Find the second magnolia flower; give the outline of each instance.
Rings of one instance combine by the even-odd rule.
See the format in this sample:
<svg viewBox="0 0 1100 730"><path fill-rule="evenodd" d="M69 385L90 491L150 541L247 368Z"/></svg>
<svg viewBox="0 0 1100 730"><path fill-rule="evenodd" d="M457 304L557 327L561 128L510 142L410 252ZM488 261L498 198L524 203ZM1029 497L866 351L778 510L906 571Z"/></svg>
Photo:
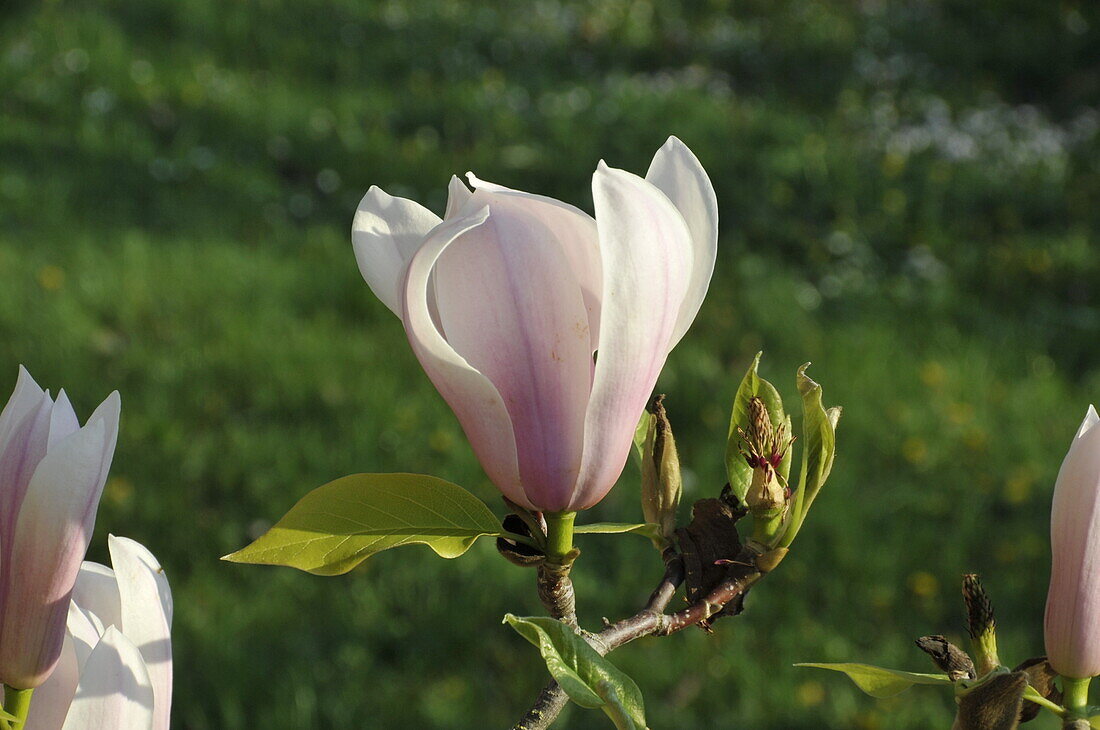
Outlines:
<svg viewBox="0 0 1100 730"><path fill-rule="evenodd" d="M694 320L710 283L717 246L717 202L711 183L696 157L677 138L670 138L654 157L645 178L600 164L592 180L595 217L555 199L513 190L469 176L474 192L452 178L446 214L442 220L417 203L371 188L360 203L353 226L353 242L360 269L375 295L402 319L412 348L429 377L454 411L486 473L509 499L526 507L550 511L585 509L599 502L616 482L628 456L635 428L667 356Z"/></svg>

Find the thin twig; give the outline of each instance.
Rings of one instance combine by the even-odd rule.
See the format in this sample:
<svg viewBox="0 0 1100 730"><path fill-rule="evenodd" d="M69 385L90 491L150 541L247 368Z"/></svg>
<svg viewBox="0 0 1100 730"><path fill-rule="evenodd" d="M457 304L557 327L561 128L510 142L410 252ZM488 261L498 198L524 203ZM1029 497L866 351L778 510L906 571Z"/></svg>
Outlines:
<svg viewBox="0 0 1100 730"><path fill-rule="evenodd" d="M643 609L632 616L610 625L596 634L583 633L589 642L602 656L636 639L651 635L666 636L713 617L727 604L735 600L763 576L754 563L758 554L746 548L729 565L726 578L703 599L674 614L664 614L665 609L684 579L683 563L678 555L670 549L664 553L666 569L664 575ZM568 701L567 695L553 680L541 690L533 706L512 730L547 730Z"/></svg>

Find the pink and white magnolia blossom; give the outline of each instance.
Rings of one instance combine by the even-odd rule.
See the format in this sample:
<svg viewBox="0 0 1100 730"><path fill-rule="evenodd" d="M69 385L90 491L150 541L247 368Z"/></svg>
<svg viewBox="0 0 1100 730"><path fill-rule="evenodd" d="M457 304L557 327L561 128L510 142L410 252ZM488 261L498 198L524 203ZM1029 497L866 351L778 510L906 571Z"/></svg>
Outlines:
<svg viewBox="0 0 1100 730"><path fill-rule="evenodd" d="M0 683L27 690L39 686L50 675L61 654L71 593L91 537L98 504L113 456L117 437L120 403L117 391L109 395L82 428L64 391L59 392L56 401L37 385L26 370L21 367L14 392L0 415Z"/></svg>
<svg viewBox="0 0 1100 730"><path fill-rule="evenodd" d="M1094 407L1090 406L1062 464L1056 481L1051 516L1052 570L1045 615L1045 646L1051 666L1062 675L1079 679L1100 675L1100 419Z"/></svg>
<svg viewBox="0 0 1100 730"><path fill-rule="evenodd" d="M172 695L171 625L173 608L169 582L155 557L142 545L131 539L109 536L109 548L113 569L89 561L82 564L69 607L64 647L59 664L47 681L34 693L25 730L99 730L107 728L130 730L168 730Z"/></svg>
<svg viewBox="0 0 1100 730"><path fill-rule="evenodd" d="M628 457L635 428L668 354L694 320L709 285L717 248L718 204L710 181L697 158L674 136L656 153L645 178L600 163L592 181L595 217L561 201L484 182L468 174L473 191L452 177L446 213L442 220L421 205L372 187L362 199L353 222L353 244L360 270L375 295L402 319L411 346L427 374L456 415L488 476L509 499L525 507L551 511L587 509L600 501L617 481Z"/></svg>

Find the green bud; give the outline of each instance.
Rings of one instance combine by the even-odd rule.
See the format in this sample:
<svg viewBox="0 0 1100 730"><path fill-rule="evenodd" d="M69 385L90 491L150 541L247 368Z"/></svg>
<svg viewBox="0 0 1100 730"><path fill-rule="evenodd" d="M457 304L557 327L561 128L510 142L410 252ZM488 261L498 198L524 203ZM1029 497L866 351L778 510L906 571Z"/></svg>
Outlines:
<svg viewBox="0 0 1100 730"><path fill-rule="evenodd" d="M772 384L760 377L757 372L761 355L757 353L735 395L732 409L725 456L727 475L733 496L747 507L747 495L753 480L755 464L749 463L746 451L747 442L758 446L757 455L770 456L774 445L783 439L789 444L789 438L780 439L780 434L790 435L790 419L786 414L779 394ZM782 484L786 486L791 464L791 452L787 448L772 466Z"/></svg>
<svg viewBox="0 0 1100 730"><path fill-rule="evenodd" d="M642 506L645 520L660 526L661 538L653 540L658 549L664 549L675 531L677 510L682 494L682 478L676 445L663 403L664 395L657 395L647 407L649 422L642 448Z"/></svg>
<svg viewBox="0 0 1100 730"><path fill-rule="evenodd" d="M752 471L749 485L744 497L744 501L754 519L753 539L764 545L770 545L783 523L790 501L790 491L779 469L791 445L792 441L785 423L775 427L764 399L754 396L748 400L748 429L737 428L742 444L741 455Z"/></svg>

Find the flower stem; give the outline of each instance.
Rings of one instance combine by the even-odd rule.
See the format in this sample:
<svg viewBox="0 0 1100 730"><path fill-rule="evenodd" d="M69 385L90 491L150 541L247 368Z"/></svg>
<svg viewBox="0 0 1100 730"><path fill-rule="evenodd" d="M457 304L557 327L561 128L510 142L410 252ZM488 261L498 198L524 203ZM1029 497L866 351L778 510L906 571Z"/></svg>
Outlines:
<svg viewBox="0 0 1100 730"><path fill-rule="evenodd" d="M20 690L6 685L4 687L4 710L18 719L11 726L13 730L20 730L24 725L28 715L30 706L33 689Z"/></svg>
<svg viewBox="0 0 1100 730"><path fill-rule="evenodd" d="M576 512L545 513L547 528L547 539L545 552L549 563L562 564L567 562L573 549L573 542L574 524Z"/></svg>
<svg viewBox="0 0 1100 730"><path fill-rule="evenodd" d="M1075 718L1084 716L1088 701L1088 691L1091 678L1075 678L1062 676L1063 702L1068 711L1068 715Z"/></svg>

